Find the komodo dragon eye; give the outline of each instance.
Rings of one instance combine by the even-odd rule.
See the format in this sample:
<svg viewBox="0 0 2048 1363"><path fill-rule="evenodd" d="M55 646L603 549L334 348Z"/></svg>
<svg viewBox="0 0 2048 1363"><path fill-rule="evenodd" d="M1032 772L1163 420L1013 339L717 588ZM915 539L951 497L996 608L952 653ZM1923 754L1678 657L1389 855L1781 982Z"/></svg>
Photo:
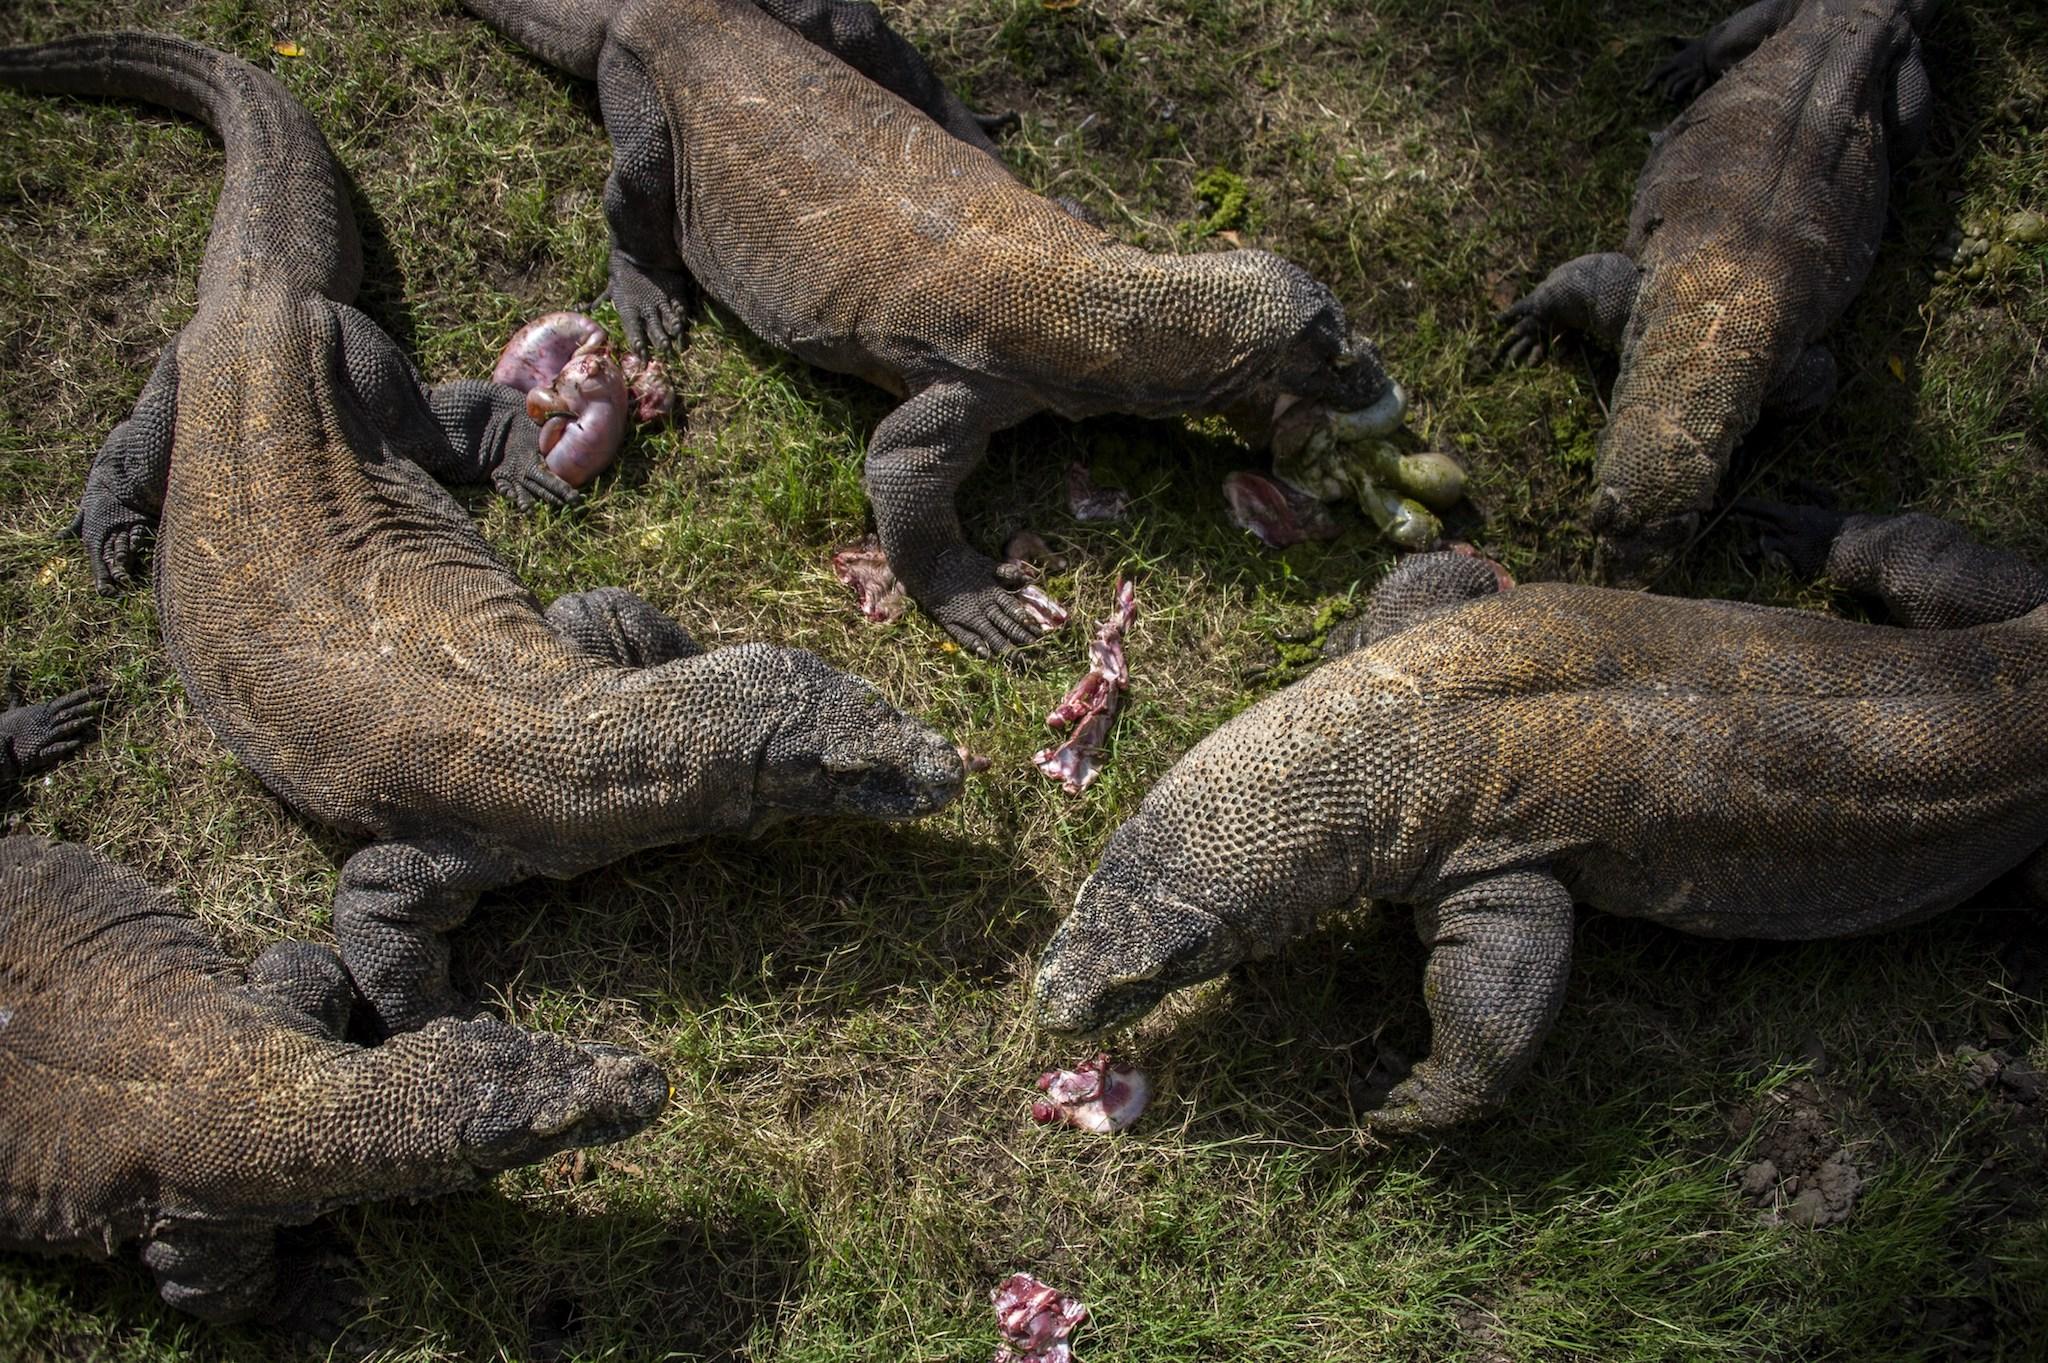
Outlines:
<svg viewBox="0 0 2048 1363"><path fill-rule="evenodd" d="M875 764L871 759L860 755L829 752L822 757L821 765L828 774L837 777L850 777L862 775L874 770Z"/></svg>

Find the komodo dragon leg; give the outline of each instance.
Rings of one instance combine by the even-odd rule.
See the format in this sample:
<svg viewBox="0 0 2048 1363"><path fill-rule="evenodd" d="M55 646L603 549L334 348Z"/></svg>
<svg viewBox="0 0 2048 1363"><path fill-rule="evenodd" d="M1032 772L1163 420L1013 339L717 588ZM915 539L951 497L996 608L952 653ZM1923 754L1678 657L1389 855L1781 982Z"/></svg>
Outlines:
<svg viewBox="0 0 2048 1363"><path fill-rule="evenodd" d="M1500 360L1510 365L1533 364L1544 358L1552 331L1571 328L1592 337L1611 350L1618 350L1638 291L1641 275L1634 260L1620 252L1585 254L1558 266L1530 293L1499 314L1498 322L1513 324L1498 353Z"/></svg>
<svg viewBox="0 0 2048 1363"><path fill-rule="evenodd" d="M180 1220L155 1230L141 1248L141 1257L156 1279L164 1303L211 1321L231 1321L247 1317L265 1307L275 1295L277 1268L275 1230L220 1227Z"/></svg>
<svg viewBox="0 0 2048 1363"><path fill-rule="evenodd" d="M678 343L686 336L688 315L694 300L694 284L675 245L674 147L656 85L639 58L621 44L607 43L599 59L597 75L602 118L613 144L613 166L604 190L604 210L612 241L608 288L631 349L640 354Z"/></svg>
<svg viewBox="0 0 2048 1363"><path fill-rule="evenodd" d="M410 362L371 319L351 306L334 304L342 366L359 403L396 451L445 483L472 483L489 479L498 492L523 511L541 503L564 506L581 496L579 490L548 472L539 451L539 428L526 414L526 395L513 388L484 381L466 380L428 387Z"/></svg>
<svg viewBox="0 0 2048 1363"><path fill-rule="evenodd" d="M1925 142L1932 106L1932 92L1916 33L1904 55L1892 71L1886 93L1885 118L1892 140L1891 166L1896 169L1917 157Z"/></svg>
<svg viewBox="0 0 2048 1363"><path fill-rule="evenodd" d="M1794 573L1807 578L1824 574L1846 592L1881 603L1894 622L1910 628L1961 628L2017 618L2048 602L2048 574L2021 556L1978 544L1957 524L1918 512L1892 516L1848 515L1812 506L1791 506L1754 499L1739 499L1732 507L1734 514L1759 525L1759 546L1765 553L1782 557Z"/></svg>
<svg viewBox="0 0 2048 1363"><path fill-rule="evenodd" d="M331 949L313 943L286 940L271 944L250 963L246 978L251 991L266 996L307 1017L312 1032L328 1039L341 1040L346 1032L353 1000L353 989L341 961Z"/></svg>
<svg viewBox="0 0 2048 1363"><path fill-rule="evenodd" d="M604 587L559 597L546 609L545 618L553 631L573 648L622 667L645 668L700 654L703 650L678 623L631 591L617 587Z"/></svg>
<svg viewBox="0 0 2048 1363"><path fill-rule="evenodd" d="M112 595L140 584L140 569L161 513L168 478L177 403L176 341L165 348L128 418L110 432L89 471L80 509L68 530L82 539L100 594Z"/></svg>
<svg viewBox="0 0 2048 1363"><path fill-rule="evenodd" d="M1332 630L1324 646L1324 656L1334 658L1385 639L1438 612L1500 591L1500 579L1491 562L1472 555L1444 551L1404 556L1369 595L1364 614Z"/></svg>
<svg viewBox="0 0 2048 1363"><path fill-rule="evenodd" d="M1780 418L1797 419L1816 414L1831 401L1837 386L1837 368L1831 352L1824 345L1814 344L1807 347L1786 377L1764 397L1764 405Z"/></svg>
<svg viewBox="0 0 2048 1363"><path fill-rule="evenodd" d="M1797 9L1798 0L1760 0L1708 30L1701 38L1689 43L1653 71L1640 88L1660 87L1663 98L1670 101L1689 101L1721 74L1750 54L1788 20Z"/></svg>
<svg viewBox="0 0 2048 1363"><path fill-rule="evenodd" d="M1014 592L997 581L994 561L966 544L954 498L958 488L985 456L989 435L1022 420L1038 407L1030 398L1001 390L989 391L956 379L927 386L900 405L879 424L869 442L864 475L883 552L910 596L963 646L985 657L1037 640L1046 631Z"/></svg>
<svg viewBox="0 0 2048 1363"><path fill-rule="evenodd" d="M523 871L507 859L451 837L374 843L354 853L343 867L331 914L343 962L357 989L390 1033L414 1030L436 1017L460 1011L465 1004L448 980L449 948L445 934L469 917L481 892L523 878Z"/></svg>
<svg viewBox="0 0 2048 1363"><path fill-rule="evenodd" d="M91 686L35 705L22 705L12 692L4 698L8 707L0 716L0 801L11 797L20 782L57 764L83 747L96 729L104 691Z"/></svg>
<svg viewBox="0 0 2048 1363"><path fill-rule="evenodd" d="M990 134L1017 121L1014 114L987 116L975 114L940 80L923 55L885 22L876 6L859 0L753 0L759 9L928 115L952 135L995 156L999 154Z"/></svg>
<svg viewBox="0 0 2048 1363"><path fill-rule="evenodd" d="M1493 1110L1531 1061L1561 1007L1569 969L1574 921L1571 896L1555 878L1538 870L1498 875L1467 886L1439 902L1416 907L1417 932L1431 951L1423 988L1432 1022L1432 1052L1389 1094L1385 1106L1366 1115L1369 1125L1387 1131L1420 1131L1457 1123Z"/></svg>

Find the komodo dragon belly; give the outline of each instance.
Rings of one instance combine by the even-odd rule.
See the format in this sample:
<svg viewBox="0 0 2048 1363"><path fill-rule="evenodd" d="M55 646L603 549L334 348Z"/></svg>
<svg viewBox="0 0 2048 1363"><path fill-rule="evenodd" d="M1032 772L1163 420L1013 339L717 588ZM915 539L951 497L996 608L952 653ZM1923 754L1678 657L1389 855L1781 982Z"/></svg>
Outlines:
<svg viewBox="0 0 2048 1363"><path fill-rule="evenodd" d="M1707 935L1800 938L1848 934L1914 918L1955 904L2048 842L2048 608L2012 622L1962 631L1913 631L1845 622L1805 613L1540 585L1514 591L1459 611L1460 629L1422 628L1367 651L1417 677L1459 676L1417 719L1417 752L1457 754L1455 795L1418 797L1444 825L1470 830L1447 849L1438 874L1447 881L1518 865L1549 863L1581 903Z"/></svg>
<svg viewBox="0 0 2048 1363"><path fill-rule="evenodd" d="M739 0L645 0L613 22L613 37L639 55L659 88L675 151L677 248L694 276L755 333L824 368L854 373L899 394L949 374L985 375L1024 388L1045 405L1069 415L1153 405L1177 410L1212 393L1216 381L1296 335L1312 312L1300 270L1262 251L1158 256L1126 245L1017 183L997 160L950 135L913 107Z"/></svg>

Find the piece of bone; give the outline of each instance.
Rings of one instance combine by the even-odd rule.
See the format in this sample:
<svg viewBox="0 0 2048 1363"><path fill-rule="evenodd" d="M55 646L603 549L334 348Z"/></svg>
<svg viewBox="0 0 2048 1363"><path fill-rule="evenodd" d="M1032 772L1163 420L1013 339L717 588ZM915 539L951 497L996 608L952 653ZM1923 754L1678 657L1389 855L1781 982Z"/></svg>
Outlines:
<svg viewBox="0 0 2048 1363"><path fill-rule="evenodd" d="M1093 483L1089 469L1077 460L1069 464L1065 475L1070 512L1078 521L1120 521L1127 512L1130 501L1128 494L1120 489L1098 487Z"/></svg>
<svg viewBox="0 0 2048 1363"><path fill-rule="evenodd" d="M645 359L629 351L624 357L622 365L634 417L641 423L654 423L672 418L675 404L675 395L672 382L664 365L659 359Z"/></svg>
<svg viewBox="0 0 2048 1363"><path fill-rule="evenodd" d="M1464 556L1478 559L1489 567L1493 572L1500 590L1504 592L1514 587L1517 583L1504 565L1483 554L1472 544L1461 541L1454 541L1443 544L1445 550Z"/></svg>
<svg viewBox="0 0 2048 1363"><path fill-rule="evenodd" d="M1036 1086L1045 1096L1032 1104L1032 1117L1041 1124L1062 1123L1097 1134L1109 1134L1127 1128L1142 1114L1150 1098L1149 1078L1133 1066L1113 1063L1107 1052L1097 1054L1071 1070L1054 1070L1040 1076Z"/></svg>
<svg viewBox="0 0 2048 1363"><path fill-rule="evenodd" d="M1089 646L1091 667L1047 717L1048 728L1067 734L1064 742L1035 754L1034 764L1048 776L1060 781L1068 794L1081 794L1100 772L1097 763L1123 691L1128 688L1129 674L1122 638L1136 618L1134 582L1119 581L1116 604L1109 618L1099 624Z"/></svg>
<svg viewBox="0 0 2048 1363"><path fill-rule="evenodd" d="M1072 1355L1068 1335L1089 1318L1086 1306L1023 1272L1015 1273L990 1292L1003 1342L990 1363L1070 1363Z"/></svg>
<svg viewBox="0 0 2048 1363"><path fill-rule="evenodd" d="M859 608L864 617L876 623L889 623L901 618L907 609L907 595L875 537L871 536L837 550L832 557L832 567L839 580L854 591L859 599Z"/></svg>
<svg viewBox="0 0 2048 1363"><path fill-rule="evenodd" d="M1332 539L1340 529L1321 501L1285 483L1247 471L1237 471L1225 478L1222 491L1229 505L1231 521L1272 548L1283 548L1306 541Z"/></svg>

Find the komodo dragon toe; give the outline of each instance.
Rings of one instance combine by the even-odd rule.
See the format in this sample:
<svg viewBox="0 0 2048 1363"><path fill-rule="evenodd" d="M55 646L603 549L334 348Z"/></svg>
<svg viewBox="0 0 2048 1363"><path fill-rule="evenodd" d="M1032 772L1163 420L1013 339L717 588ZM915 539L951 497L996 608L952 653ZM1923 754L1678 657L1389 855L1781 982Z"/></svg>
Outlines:
<svg viewBox="0 0 2048 1363"><path fill-rule="evenodd" d="M52 767L80 750L96 732L106 692L100 686L88 687L37 704L23 705L10 686L3 702L10 707L0 714L0 800L11 795L17 783Z"/></svg>

